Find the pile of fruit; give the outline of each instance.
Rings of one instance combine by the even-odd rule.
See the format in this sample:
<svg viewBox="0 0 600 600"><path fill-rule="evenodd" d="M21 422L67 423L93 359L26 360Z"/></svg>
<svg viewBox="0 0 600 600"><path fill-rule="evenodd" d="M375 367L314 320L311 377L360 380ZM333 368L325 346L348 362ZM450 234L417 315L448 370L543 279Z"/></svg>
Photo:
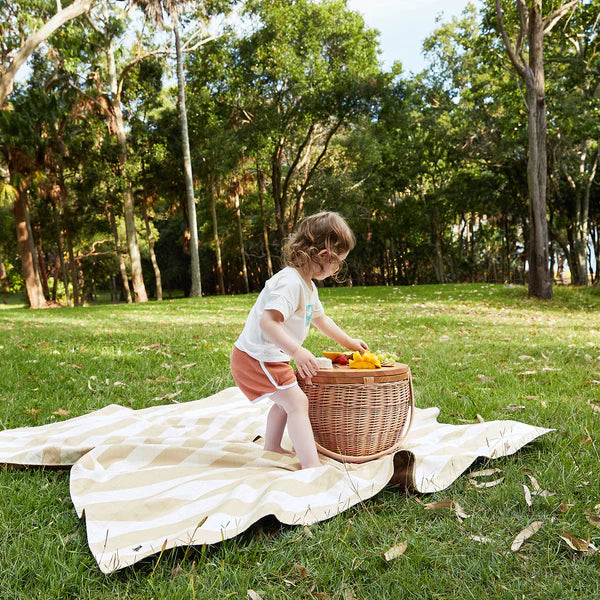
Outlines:
<svg viewBox="0 0 600 600"><path fill-rule="evenodd" d="M358 351L348 353L342 352L334 352L324 351L323 356L332 360L332 363L340 365L348 365L352 368L369 369L374 369L389 366L393 366L398 359L396 356L390 353L376 352L371 352L367 350L361 355Z"/></svg>

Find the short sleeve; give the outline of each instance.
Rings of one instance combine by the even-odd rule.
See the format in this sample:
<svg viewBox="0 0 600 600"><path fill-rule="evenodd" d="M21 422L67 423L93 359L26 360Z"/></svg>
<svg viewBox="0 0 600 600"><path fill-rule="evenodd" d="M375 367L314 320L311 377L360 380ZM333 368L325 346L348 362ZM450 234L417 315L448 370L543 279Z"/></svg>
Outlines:
<svg viewBox="0 0 600 600"><path fill-rule="evenodd" d="M295 281L291 281L289 277L280 277L268 291L263 308L263 310L277 310L283 315L284 320L288 320L297 310L300 303L301 290L299 286Z"/></svg>

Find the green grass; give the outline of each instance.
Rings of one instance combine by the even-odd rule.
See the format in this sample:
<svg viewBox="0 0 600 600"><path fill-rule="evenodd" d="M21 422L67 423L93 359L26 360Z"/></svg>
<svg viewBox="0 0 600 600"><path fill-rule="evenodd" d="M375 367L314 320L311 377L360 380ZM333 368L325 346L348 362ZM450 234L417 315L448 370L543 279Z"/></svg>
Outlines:
<svg viewBox="0 0 600 600"><path fill-rule="evenodd" d="M310 537L302 527L287 527L267 519L236 538L214 546L169 551L109 576L101 575L87 547L85 532L70 503L67 470L0 469L0 599L16 599L245 599L250 588L266 599L502 598L587 599L600 596L599 557L575 554L560 537L564 531L600 546L600 529L587 522L585 513L600 503L600 414L594 410L600 403L600 290L558 288L549 303L528 299L525 288L484 285L448 285L415 287L322 289L321 297L328 314L350 332L365 339L375 349L392 351L412 367L418 407L439 406L442 421L458 423L483 419L515 419L558 430L531 443L515 455L490 462L506 480L496 487L477 489L464 476L442 493L420 495L389 487L375 497L327 521L310 526ZM0 428L41 425L82 414L112 403L139 408L170 402L169 393L179 402L197 399L234 384L228 371L228 355L255 296L237 296L197 300L181 299L156 303L31 311L12 303L0 311ZM423 503L455 499L470 516L461 522L448 510L425 510ZM545 525L516 552L510 550L511 542L520 530L538 519ZM553 496L535 496L530 507L525 502L522 484L532 487L528 472ZM409 542L405 555L387 563L380 554L401 541ZM316 353L334 346L315 331L305 345ZM487 544L469 539L469 535L488 537Z"/></svg>

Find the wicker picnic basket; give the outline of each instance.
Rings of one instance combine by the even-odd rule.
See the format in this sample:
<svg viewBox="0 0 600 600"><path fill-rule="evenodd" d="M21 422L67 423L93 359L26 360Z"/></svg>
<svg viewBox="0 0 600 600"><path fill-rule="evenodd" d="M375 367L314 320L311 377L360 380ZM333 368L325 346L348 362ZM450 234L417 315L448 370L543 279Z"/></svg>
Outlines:
<svg viewBox="0 0 600 600"><path fill-rule="evenodd" d="M332 369L321 369L310 384L298 377L299 383L309 400L309 415L318 449L322 453L340 461L360 463L375 459L395 451L408 432L412 422L414 410L414 398L410 368L403 363L377 369L354 369L347 366L334 365Z"/></svg>

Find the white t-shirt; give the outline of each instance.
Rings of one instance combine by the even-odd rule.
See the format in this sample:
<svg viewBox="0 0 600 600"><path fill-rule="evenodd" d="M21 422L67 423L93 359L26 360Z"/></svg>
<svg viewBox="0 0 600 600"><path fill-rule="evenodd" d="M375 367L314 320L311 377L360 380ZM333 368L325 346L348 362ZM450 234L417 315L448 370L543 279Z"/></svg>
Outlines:
<svg viewBox="0 0 600 600"><path fill-rule="evenodd" d="M274 362L289 361L290 357L270 340L260 327L260 320L264 311L272 309L279 311L283 316L284 320L282 325L287 333L293 340L302 345L308 334L312 318L323 316L324 312L314 281L309 285L294 267L285 267L266 282L254 305L249 314L243 330L235 344L237 348L245 352L257 360L265 362Z"/></svg>

